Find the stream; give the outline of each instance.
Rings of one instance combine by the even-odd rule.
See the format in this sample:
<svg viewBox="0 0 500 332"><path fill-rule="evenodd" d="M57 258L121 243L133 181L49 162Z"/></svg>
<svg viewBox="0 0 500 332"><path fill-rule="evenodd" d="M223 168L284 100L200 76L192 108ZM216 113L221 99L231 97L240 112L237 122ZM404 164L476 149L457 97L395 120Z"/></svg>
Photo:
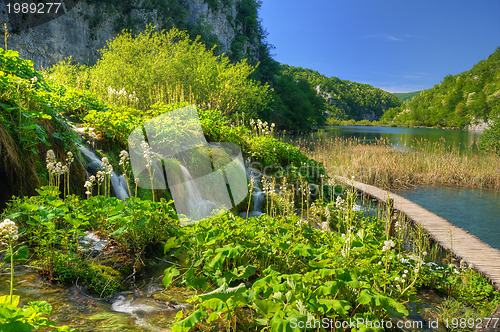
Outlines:
<svg viewBox="0 0 500 332"><path fill-rule="evenodd" d="M51 304L53 309L49 319L56 321L57 325L67 325L80 331L163 331L175 322L175 314L182 309L189 309L190 305L186 303L188 296L175 291L165 293L161 292L164 288L161 282L160 274L164 267L151 272L154 277L142 282L138 290L117 293L110 299L100 299L92 296L78 286L65 287L51 283L40 277L37 270L23 265L15 265L15 294L21 296L21 305L31 301L45 300ZM0 294L8 294L10 277L9 272L5 272L0 275Z"/></svg>

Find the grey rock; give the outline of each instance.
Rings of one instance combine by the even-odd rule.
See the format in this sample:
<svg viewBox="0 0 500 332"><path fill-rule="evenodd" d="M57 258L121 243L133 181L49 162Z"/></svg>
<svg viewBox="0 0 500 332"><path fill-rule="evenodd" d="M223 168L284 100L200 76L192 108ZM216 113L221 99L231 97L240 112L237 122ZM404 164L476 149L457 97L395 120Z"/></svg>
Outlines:
<svg viewBox="0 0 500 332"><path fill-rule="evenodd" d="M107 41L115 37L117 33L114 29L114 23L122 14L116 11L106 12L100 7L82 0L63 15L48 22L29 29L9 32L8 48L19 52L22 57L32 60L35 64L35 69L47 68L71 56L74 62L93 65L99 57L99 50L105 47ZM225 6L221 2L216 10L212 10L204 0L186 0L188 16L187 23L200 23L211 28L211 32L217 37L220 43L219 47L224 53L229 50L233 41L244 29L234 22L240 0L234 0ZM150 0L143 0L135 3L134 8L130 10L130 15L135 23L133 27L139 31L144 30L148 23L159 26L163 26L158 17L158 11L147 6ZM255 61L259 40L253 40L244 45L244 53ZM0 2L0 22L6 22L9 27L9 19L4 2ZM95 15L101 17L98 23L90 23Z"/></svg>

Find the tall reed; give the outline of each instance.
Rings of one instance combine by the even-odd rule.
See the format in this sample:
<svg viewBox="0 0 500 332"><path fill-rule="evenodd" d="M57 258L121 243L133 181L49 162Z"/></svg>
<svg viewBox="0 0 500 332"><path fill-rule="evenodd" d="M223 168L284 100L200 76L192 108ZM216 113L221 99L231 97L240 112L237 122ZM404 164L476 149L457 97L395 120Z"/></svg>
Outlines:
<svg viewBox="0 0 500 332"><path fill-rule="evenodd" d="M391 189L421 185L436 185L487 188L500 190L500 156L493 154L475 151L471 148L462 152L458 147L449 146L444 140L437 142L431 142L427 140L414 140L411 145L405 145L395 148L388 140L380 139L371 144L362 142L355 138L341 138L337 137L312 141L302 138L294 142L302 152L325 165L331 175L337 175L348 177L355 176L357 180L384 188Z"/></svg>

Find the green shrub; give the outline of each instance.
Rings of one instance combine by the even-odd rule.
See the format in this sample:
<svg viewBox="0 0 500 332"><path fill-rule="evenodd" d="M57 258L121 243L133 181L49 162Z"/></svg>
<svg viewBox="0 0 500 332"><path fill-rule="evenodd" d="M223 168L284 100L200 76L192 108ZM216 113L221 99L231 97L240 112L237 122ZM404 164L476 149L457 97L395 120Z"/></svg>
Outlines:
<svg viewBox="0 0 500 332"><path fill-rule="evenodd" d="M288 180L293 181L297 180L298 174L307 181L313 183L319 183L321 176L326 175L326 171L323 165L307 157L296 147L269 136L257 136L249 139L249 144L250 154L254 162L258 162L256 166L262 170L267 168L266 175L272 175L268 171L272 171L278 177L287 176Z"/></svg>
<svg viewBox="0 0 500 332"><path fill-rule="evenodd" d="M154 27L148 26L145 31L137 35L125 31L113 40L109 42L97 64L89 69L86 83L81 85L88 85L90 89L99 99L112 105L128 106L146 110L158 102L173 102L185 100L191 100L199 106L208 109L218 109L224 114L231 114L236 110L254 114L269 102L269 87L248 78L255 68L243 60L234 64L224 55L215 55L213 50L209 50L197 39L191 40L186 32L173 29L167 32L156 32ZM50 75L59 82L75 81L79 79L73 77L79 72L83 75L87 75L87 69L82 70L72 69L66 64L62 64L49 71Z"/></svg>
<svg viewBox="0 0 500 332"><path fill-rule="evenodd" d="M486 129L480 137L479 146L480 149L493 152L500 154L500 115L493 120L490 128Z"/></svg>
<svg viewBox="0 0 500 332"><path fill-rule="evenodd" d="M37 264L47 276L56 281L66 283L78 282L89 287L89 290L103 297L110 296L120 287L121 275L116 269L128 269L127 261L138 271L147 254L157 254L158 248L172 236L178 228L178 220L171 201L153 202L136 198L131 199L128 204L113 197L95 196L82 200L75 196L67 196L64 200L48 194L49 190L41 191L42 195L15 199L11 202L3 214L15 219L20 228L25 229L21 238L38 253ZM126 254L125 262L117 263L121 259L117 252L110 252L111 258L105 250L96 258L92 258L85 249L78 246L79 238L86 235L83 230L92 230L104 238L117 243L117 249Z"/></svg>

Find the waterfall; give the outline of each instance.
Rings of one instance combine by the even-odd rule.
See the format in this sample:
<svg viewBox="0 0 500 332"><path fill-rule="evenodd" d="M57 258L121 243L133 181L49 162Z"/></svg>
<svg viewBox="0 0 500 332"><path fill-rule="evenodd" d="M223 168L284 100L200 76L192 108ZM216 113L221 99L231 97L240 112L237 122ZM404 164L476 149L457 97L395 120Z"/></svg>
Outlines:
<svg viewBox="0 0 500 332"><path fill-rule="evenodd" d="M260 171L251 167L247 167L247 177L249 180L254 179L253 184L252 197L253 207L252 211L249 212L248 217L252 217L259 216L263 214L262 210L266 199L265 193L261 190L260 185L263 175ZM247 217L247 212L241 212L240 215L243 219Z"/></svg>
<svg viewBox="0 0 500 332"><path fill-rule="evenodd" d="M129 197L127 183L125 177L122 175L118 176L113 170L111 173L111 192L113 196L121 200L124 200ZM86 169L87 173L96 173L102 165L101 158L93 151L82 145L79 146L79 151L85 156L88 161Z"/></svg>
<svg viewBox="0 0 500 332"><path fill-rule="evenodd" d="M126 179L124 175L117 176L113 171L111 175L112 195L117 198L121 200L126 200L124 199L129 198L128 187Z"/></svg>
<svg viewBox="0 0 500 332"><path fill-rule="evenodd" d="M192 177L188 169L180 164L180 167L184 177L184 186L186 190L186 196L182 198L186 201L189 212L189 216L204 215L209 215L212 210L217 207L217 204L209 200L203 199L202 195L196 183Z"/></svg>

